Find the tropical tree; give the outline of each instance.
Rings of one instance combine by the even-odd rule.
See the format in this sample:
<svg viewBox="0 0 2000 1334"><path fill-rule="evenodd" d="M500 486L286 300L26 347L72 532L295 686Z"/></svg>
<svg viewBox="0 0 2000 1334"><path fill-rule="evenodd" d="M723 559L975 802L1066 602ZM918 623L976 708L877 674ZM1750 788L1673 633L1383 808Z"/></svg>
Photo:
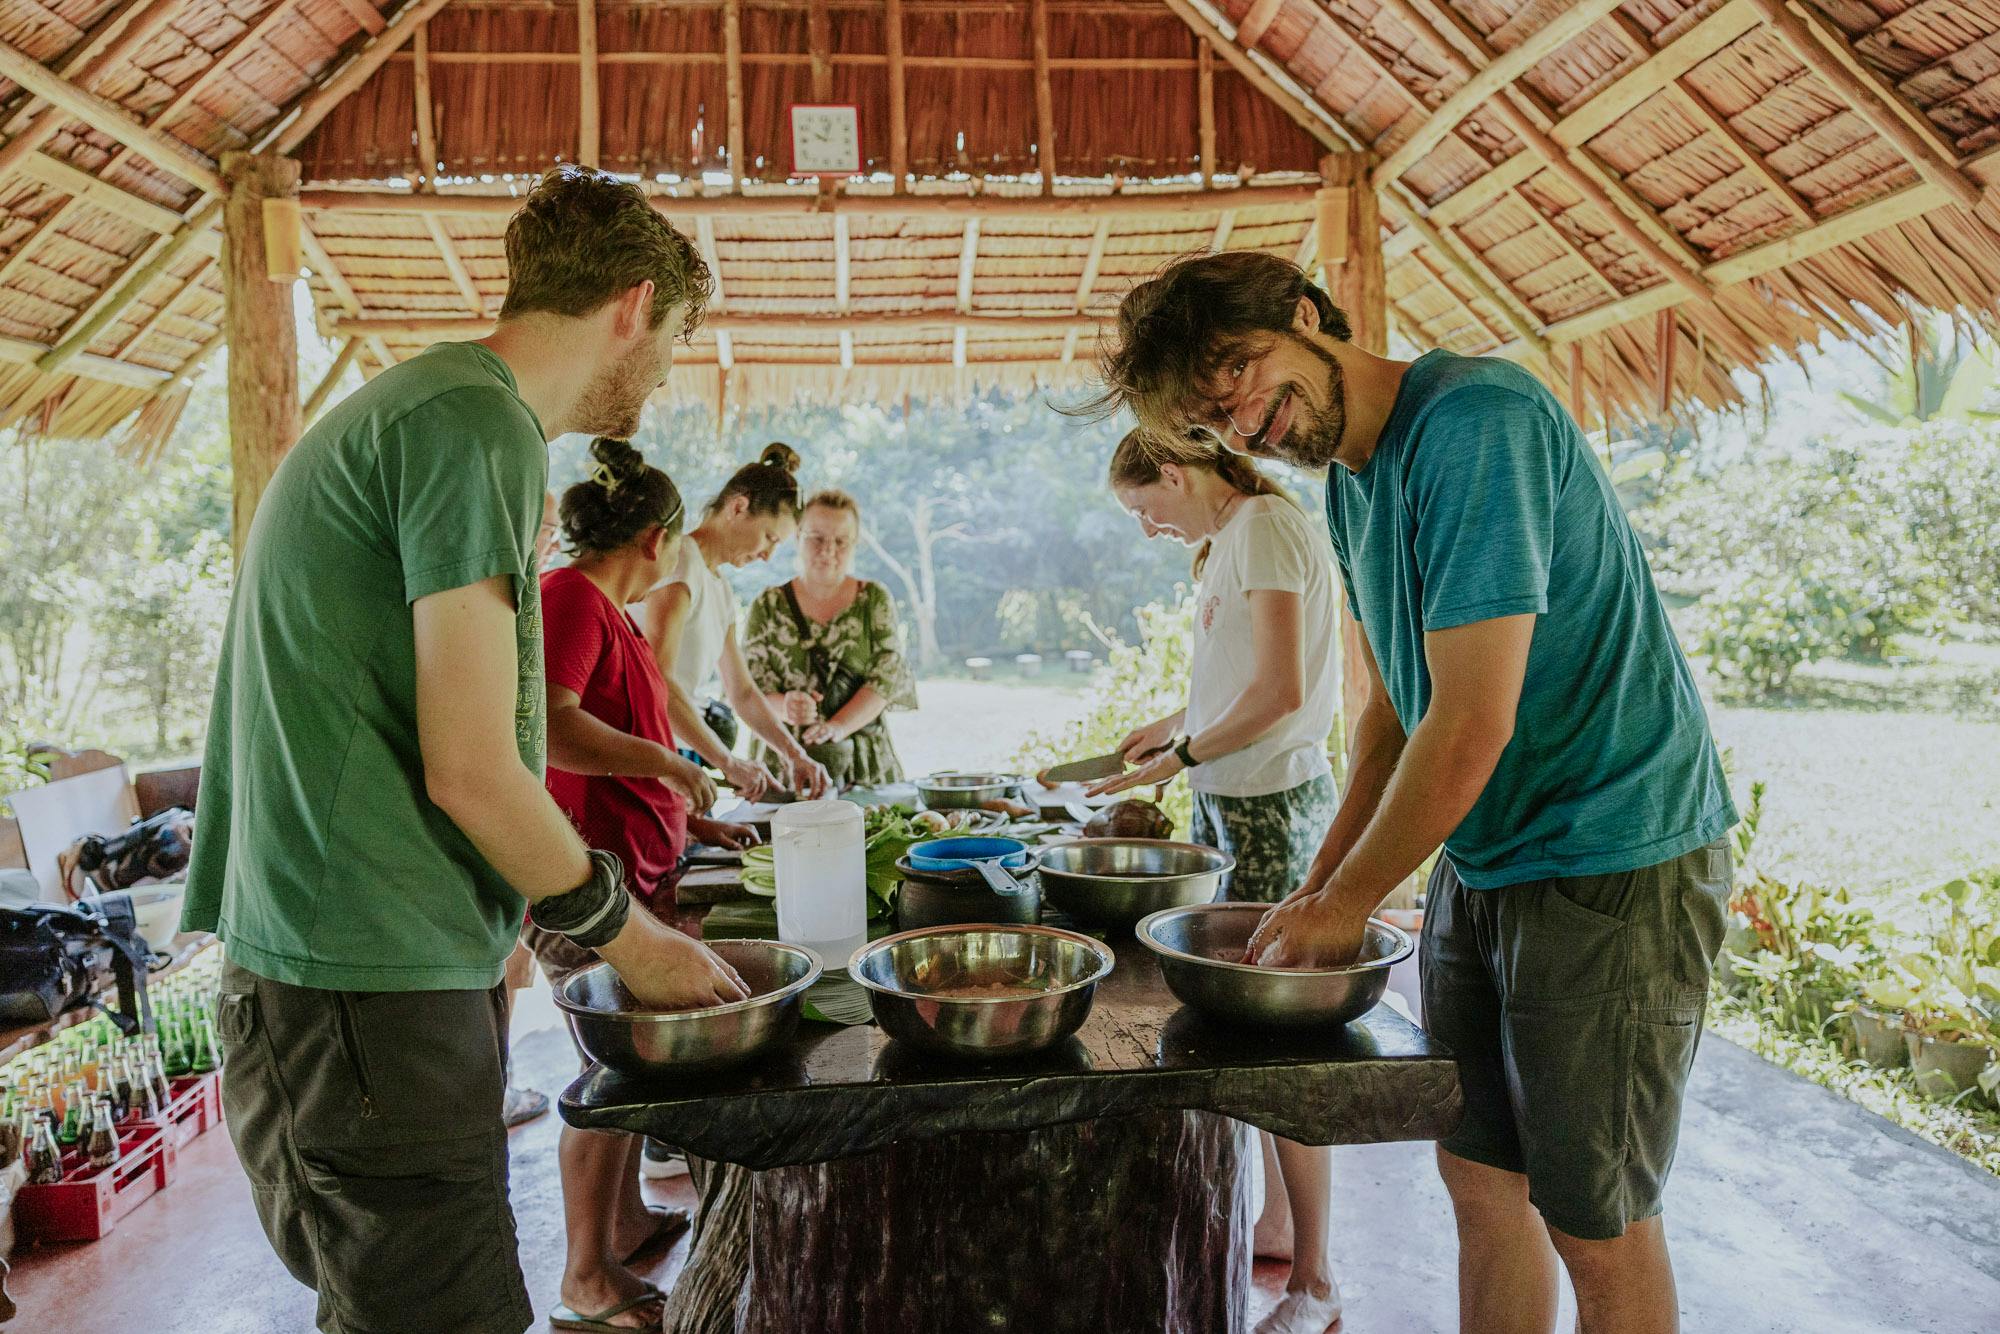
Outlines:
<svg viewBox="0 0 2000 1334"><path fill-rule="evenodd" d="M1946 420L1996 419L1999 415L1981 409L1996 381L1995 347L1991 342L1974 337L1943 315L1911 318L1895 355L1879 359L1883 369L1883 381L1871 397L1844 391L1838 396L1850 407L1872 421L1892 428Z"/></svg>

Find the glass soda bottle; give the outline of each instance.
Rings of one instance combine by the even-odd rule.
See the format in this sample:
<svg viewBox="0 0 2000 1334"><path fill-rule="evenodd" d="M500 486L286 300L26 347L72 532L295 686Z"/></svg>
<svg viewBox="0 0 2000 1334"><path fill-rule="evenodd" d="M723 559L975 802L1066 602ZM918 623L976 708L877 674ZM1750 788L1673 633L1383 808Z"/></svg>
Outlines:
<svg viewBox="0 0 2000 1334"><path fill-rule="evenodd" d="M59 1183L63 1175L61 1151L46 1122L38 1122L35 1128L35 1135L28 1152L29 1183L39 1185Z"/></svg>
<svg viewBox="0 0 2000 1334"><path fill-rule="evenodd" d="M56 1137L59 1143L66 1148L78 1144L88 1132L89 1100L80 1081L73 1081L66 1087L61 1125Z"/></svg>
<svg viewBox="0 0 2000 1334"><path fill-rule="evenodd" d="M102 1171L116 1164L120 1156L118 1135L113 1123L109 1102L100 1101L95 1106L94 1116L86 1147L89 1162L93 1170Z"/></svg>

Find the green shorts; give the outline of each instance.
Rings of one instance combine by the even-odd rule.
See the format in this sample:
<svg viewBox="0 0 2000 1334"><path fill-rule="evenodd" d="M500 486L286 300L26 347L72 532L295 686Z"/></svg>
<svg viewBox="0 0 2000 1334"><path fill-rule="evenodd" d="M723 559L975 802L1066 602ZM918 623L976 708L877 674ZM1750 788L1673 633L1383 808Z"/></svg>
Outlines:
<svg viewBox="0 0 2000 1334"><path fill-rule="evenodd" d="M503 989L373 993L339 992L278 983L226 961L218 1004L225 1116L266 1235L291 1274L318 1294L316 1324L328 1334L519 1334L533 1323L508 1196L508 1148L500 1116L506 1036Z"/></svg>
<svg viewBox="0 0 2000 1334"><path fill-rule="evenodd" d="M1237 864L1223 881L1224 898L1240 902L1278 902L1298 888L1305 878L1339 807L1331 774L1323 774L1287 790L1251 797L1227 797L1197 790L1193 794L1192 841L1229 853Z"/></svg>
<svg viewBox="0 0 2000 1334"><path fill-rule="evenodd" d="M1441 1146L1458 1157L1527 1176L1530 1199L1550 1225L1581 1240L1615 1239L1633 1222L1657 1214L1677 1143L1684 1090L1702 1028L1711 968L1721 946L1732 862L1724 839L1667 862L1616 874L1534 881L1490 890L1468 889L1441 856L1429 882L1420 956L1425 1027L1458 1058L1465 1108L1463 1122Z"/></svg>

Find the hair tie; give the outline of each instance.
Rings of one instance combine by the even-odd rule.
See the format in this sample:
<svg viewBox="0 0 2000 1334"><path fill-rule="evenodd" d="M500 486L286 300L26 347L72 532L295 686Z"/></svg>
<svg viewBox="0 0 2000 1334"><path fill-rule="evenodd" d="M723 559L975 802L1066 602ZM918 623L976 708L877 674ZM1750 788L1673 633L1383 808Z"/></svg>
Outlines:
<svg viewBox="0 0 2000 1334"><path fill-rule="evenodd" d="M620 480L609 466L600 460L593 460L590 472L592 481L603 489L607 496L614 494L620 485Z"/></svg>

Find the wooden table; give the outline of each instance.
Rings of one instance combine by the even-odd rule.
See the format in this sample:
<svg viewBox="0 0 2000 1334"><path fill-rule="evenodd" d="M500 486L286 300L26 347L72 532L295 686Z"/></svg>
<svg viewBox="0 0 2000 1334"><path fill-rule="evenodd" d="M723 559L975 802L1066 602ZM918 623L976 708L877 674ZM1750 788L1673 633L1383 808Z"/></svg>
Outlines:
<svg viewBox="0 0 2000 1334"><path fill-rule="evenodd" d="M1150 953L1126 938L1082 1031L1057 1049L1018 1061L973 1066L913 1052L873 1027L804 1026L795 1045L739 1072L701 1078L639 1080L593 1066L562 1094L560 1112L573 1125L646 1133L701 1156L755 1168L749 1305L741 1329L761 1334L808 1329L844 1334L993 1329L1209 1334L1242 1329L1249 1274L1248 1232L1256 1209L1241 1189L1239 1121L1312 1145L1438 1138L1456 1125L1461 1109L1455 1062L1421 1031L1384 1006L1342 1030L1300 1037L1212 1027L1172 998Z"/></svg>

